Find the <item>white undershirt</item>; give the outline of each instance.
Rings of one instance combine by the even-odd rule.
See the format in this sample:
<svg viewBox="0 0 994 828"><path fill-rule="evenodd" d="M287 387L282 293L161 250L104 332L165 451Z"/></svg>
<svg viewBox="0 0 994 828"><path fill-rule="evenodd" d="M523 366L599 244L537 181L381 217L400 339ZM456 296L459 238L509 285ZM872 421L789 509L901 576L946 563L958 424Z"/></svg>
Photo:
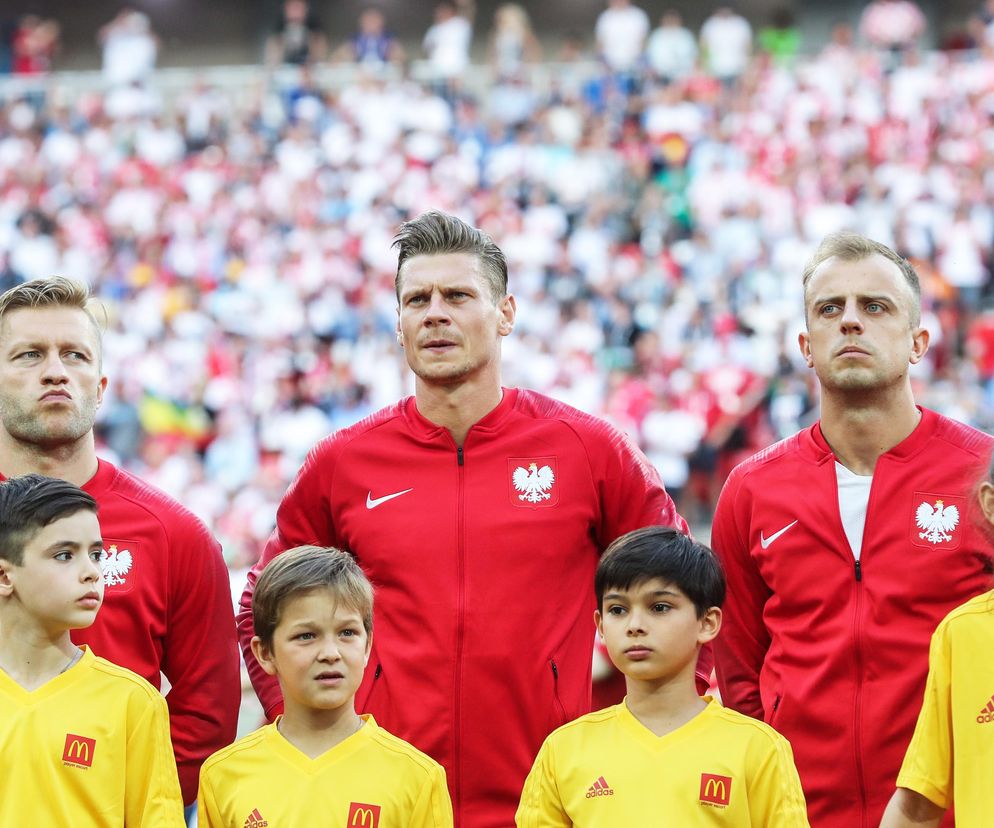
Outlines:
<svg viewBox="0 0 994 828"><path fill-rule="evenodd" d="M856 561L860 559L868 501L872 482L872 475L867 476L857 475L837 461L835 463L836 470L840 516L850 547Z"/></svg>

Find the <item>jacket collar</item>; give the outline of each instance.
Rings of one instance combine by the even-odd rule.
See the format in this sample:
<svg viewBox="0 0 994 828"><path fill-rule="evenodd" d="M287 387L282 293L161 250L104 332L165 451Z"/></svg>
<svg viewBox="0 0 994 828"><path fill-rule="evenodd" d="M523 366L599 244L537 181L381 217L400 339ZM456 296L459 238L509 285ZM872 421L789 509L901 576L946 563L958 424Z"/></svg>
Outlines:
<svg viewBox="0 0 994 828"><path fill-rule="evenodd" d="M921 419L910 435L883 455L901 461L913 456L923 449L934 435L939 422L938 414L920 406L916 406L921 413ZM820 420L801 434L802 445L815 461L820 463L835 459L835 456L823 435Z"/></svg>

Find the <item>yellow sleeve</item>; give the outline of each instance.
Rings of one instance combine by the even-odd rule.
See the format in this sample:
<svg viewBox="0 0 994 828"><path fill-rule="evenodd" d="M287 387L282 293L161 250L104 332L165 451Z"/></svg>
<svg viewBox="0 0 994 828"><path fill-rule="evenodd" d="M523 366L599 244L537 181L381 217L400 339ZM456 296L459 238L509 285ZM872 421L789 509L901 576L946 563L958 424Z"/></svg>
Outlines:
<svg viewBox="0 0 994 828"><path fill-rule="evenodd" d="M444 770L437 766L421 792L408 824L410 828L453 828L453 812Z"/></svg>
<svg viewBox="0 0 994 828"><path fill-rule="evenodd" d="M758 749L750 752L753 773L748 776L750 785L748 793L751 825L764 828L809 828L805 800L789 742L777 733L772 740L766 738L754 740Z"/></svg>
<svg viewBox="0 0 994 828"><path fill-rule="evenodd" d="M214 792L202 767L197 800L197 822L198 828L224 828L224 822L216 802Z"/></svg>
<svg viewBox="0 0 994 828"><path fill-rule="evenodd" d="M129 701L127 752L125 759L125 828L185 828L183 801L170 736L167 704L164 698L156 694L150 697L143 692L134 695Z"/></svg>
<svg viewBox="0 0 994 828"><path fill-rule="evenodd" d="M929 670L923 702L914 733L897 779L897 786L907 788L920 794L943 809L952 805L953 779L953 755L951 681L951 662L946 629L943 624L932 637L929 655Z"/></svg>
<svg viewBox="0 0 994 828"><path fill-rule="evenodd" d="M555 760L549 737L543 745L525 781L519 805L515 816L516 828L570 828L574 824L564 809L559 792L555 769Z"/></svg>

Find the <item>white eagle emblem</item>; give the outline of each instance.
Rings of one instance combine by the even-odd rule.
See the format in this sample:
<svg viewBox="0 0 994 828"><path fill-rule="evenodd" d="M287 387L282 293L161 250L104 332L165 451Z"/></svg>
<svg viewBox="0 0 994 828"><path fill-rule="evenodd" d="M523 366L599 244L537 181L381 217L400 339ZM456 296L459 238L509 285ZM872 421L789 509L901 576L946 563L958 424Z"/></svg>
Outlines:
<svg viewBox="0 0 994 828"><path fill-rule="evenodd" d="M919 538L934 544L952 541L952 531L957 527L960 517L958 508L952 504L944 507L943 500L936 500L934 508L927 502L922 502L916 510L916 518L917 526L924 531L919 533Z"/></svg>
<svg viewBox="0 0 994 828"><path fill-rule="evenodd" d="M555 476L550 466L546 465L540 468L533 462L528 465L528 470L520 466L514 470L512 478L515 489L523 494L518 495L519 499L531 503L538 503L544 500L548 500L551 496L548 490L552 488L555 480Z"/></svg>
<svg viewBox="0 0 994 828"><path fill-rule="evenodd" d="M126 549L119 551L116 545L112 544L106 552L102 562L103 574L106 586L113 586L125 583L125 576L131 569L133 562L132 553Z"/></svg>

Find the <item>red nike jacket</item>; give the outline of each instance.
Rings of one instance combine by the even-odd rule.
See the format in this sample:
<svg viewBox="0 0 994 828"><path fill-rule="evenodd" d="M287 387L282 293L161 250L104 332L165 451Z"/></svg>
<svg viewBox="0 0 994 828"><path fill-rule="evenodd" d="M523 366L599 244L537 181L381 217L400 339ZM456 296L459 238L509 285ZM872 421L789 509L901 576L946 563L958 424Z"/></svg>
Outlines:
<svg viewBox="0 0 994 828"><path fill-rule="evenodd" d="M506 389L500 405L470 429L462 449L457 448L449 432L421 417L411 397L323 440L311 453L279 508L276 534L249 578L239 617L242 644L255 686L269 717L281 709L279 687L254 661L247 646L252 636L251 595L260 568L284 549L306 543L333 545L352 550L375 586L376 602L372 655L356 701L358 711L373 713L380 724L440 761L446 768L457 824L470 828L505 828L512 823L523 781L546 734L589 710L594 601L593 574L602 550L622 533L651 523L687 528L650 465L626 437L603 421L527 390Z"/></svg>
<svg viewBox="0 0 994 828"><path fill-rule="evenodd" d="M877 461L870 491L860 563L856 564L842 525L838 504L835 458L816 425L759 453L733 470L720 495L711 540L725 567L729 586L722 630L716 642L717 676L724 704L771 724L791 741L813 828L876 828L891 794L923 700L930 636L947 612L990 586L991 548L975 517L974 485L984 474L994 442L990 436L924 409L916 431Z"/></svg>

